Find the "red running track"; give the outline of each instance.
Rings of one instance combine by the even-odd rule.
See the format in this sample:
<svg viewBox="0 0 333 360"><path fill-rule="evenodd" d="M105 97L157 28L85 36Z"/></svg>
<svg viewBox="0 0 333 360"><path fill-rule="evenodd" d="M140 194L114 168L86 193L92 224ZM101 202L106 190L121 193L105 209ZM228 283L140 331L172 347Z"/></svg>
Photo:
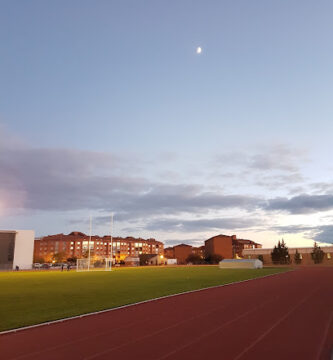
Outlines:
<svg viewBox="0 0 333 360"><path fill-rule="evenodd" d="M168 360L189 359L194 360L201 359L254 360L266 359L307 359L311 360L330 359L333 348L333 267L320 267L316 268L304 268L291 272L245 282L162 299L104 313L6 334L0 336L0 359L41 359L45 360L62 359L122 359Z"/></svg>

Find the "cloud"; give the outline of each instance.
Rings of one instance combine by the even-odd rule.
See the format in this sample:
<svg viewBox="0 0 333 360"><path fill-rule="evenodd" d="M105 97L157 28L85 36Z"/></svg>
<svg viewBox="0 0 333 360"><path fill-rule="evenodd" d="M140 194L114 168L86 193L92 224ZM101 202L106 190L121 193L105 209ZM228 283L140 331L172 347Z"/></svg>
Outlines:
<svg viewBox="0 0 333 360"><path fill-rule="evenodd" d="M216 210L236 208L249 209L255 208L261 200L253 196L224 194L218 191L211 191L202 185L194 184L169 184L151 181L144 177L135 176L140 170L140 161L127 157L122 157L107 153L75 150L69 149L45 149L25 147L15 148L2 146L0 156L0 192L3 201L7 207L18 207L27 209L67 211L85 209L112 210L118 212L118 219L125 220L155 215L175 214L185 212L196 214L206 213L210 210Z"/></svg>
<svg viewBox="0 0 333 360"><path fill-rule="evenodd" d="M325 243L329 243L333 244L333 225L323 225L319 227L318 226L315 236L312 238L316 241Z"/></svg>
<svg viewBox="0 0 333 360"><path fill-rule="evenodd" d="M174 231L191 232L211 230L219 230L223 229L234 230L248 228L252 227L258 224L258 219L250 218L224 218L202 219L187 220L183 219L157 219L149 222L145 225L145 229L154 231L158 230L167 231Z"/></svg>
<svg viewBox="0 0 333 360"><path fill-rule="evenodd" d="M314 240L315 241L323 243L333 243L333 225L305 226L307 225L282 225L280 226L274 226L270 228L272 230L282 235L291 234L298 234L302 233L305 234L305 238Z"/></svg>
<svg viewBox="0 0 333 360"><path fill-rule="evenodd" d="M204 241L208 239L207 238L197 239L199 238L191 239L170 239L164 240L165 247L171 247L177 245L181 244L180 243L189 245L197 247L203 246L204 245Z"/></svg>
<svg viewBox="0 0 333 360"><path fill-rule="evenodd" d="M306 232L311 231L315 228L314 227L299 225L276 225L278 226L273 226L269 228L279 234L293 234L302 233Z"/></svg>
<svg viewBox="0 0 333 360"><path fill-rule="evenodd" d="M299 173L299 167L300 159L306 160L306 158L303 151L289 147L284 144L277 144L269 146L264 146L254 151L243 152L245 151L239 151L221 154L216 157L216 162L221 165L225 166L238 167L238 166L251 171L263 171L267 172L278 171L290 173Z"/></svg>
<svg viewBox="0 0 333 360"><path fill-rule="evenodd" d="M303 194L288 199L282 197L269 200L267 204L264 208L268 210L277 210L284 211L288 212L292 214L307 214L314 213L322 211L327 211L333 209L333 195L328 194L318 195L313 195Z"/></svg>

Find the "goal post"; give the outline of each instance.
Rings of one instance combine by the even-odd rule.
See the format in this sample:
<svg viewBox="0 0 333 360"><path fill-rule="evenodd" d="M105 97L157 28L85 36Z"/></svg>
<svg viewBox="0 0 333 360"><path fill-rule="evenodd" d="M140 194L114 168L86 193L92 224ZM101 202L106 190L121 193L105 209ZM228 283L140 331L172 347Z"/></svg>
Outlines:
<svg viewBox="0 0 333 360"><path fill-rule="evenodd" d="M81 271L90 271L94 270L105 271L111 271L112 269L112 260L111 258L91 259L85 258L81 258L83 259L77 259L76 267L76 271L80 272Z"/></svg>
<svg viewBox="0 0 333 360"><path fill-rule="evenodd" d="M87 258L83 258L81 259L77 259L76 266L76 270L77 272L82 271L89 271L90 269L89 263L89 259Z"/></svg>
<svg viewBox="0 0 333 360"><path fill-rule="evenodd" d="M105 260L105 271L111 271L112 269L112 258L107 258L103 259Z"/></svg>

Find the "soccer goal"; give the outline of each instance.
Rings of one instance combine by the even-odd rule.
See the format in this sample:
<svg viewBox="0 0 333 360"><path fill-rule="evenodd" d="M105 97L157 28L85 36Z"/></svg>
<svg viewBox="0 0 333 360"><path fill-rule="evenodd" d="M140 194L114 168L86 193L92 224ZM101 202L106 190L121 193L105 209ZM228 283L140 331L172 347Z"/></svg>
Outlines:
<svg viewBox="0 0 333 360"><path fill-rule="evenodd" d="M77 259L76 268L77 271L87 271L98 270L111 271L112 269L112 259L110 258L106 258L95 260L97 259L90 259L90 262L88 258L84 258L82 259Z"/></svg>

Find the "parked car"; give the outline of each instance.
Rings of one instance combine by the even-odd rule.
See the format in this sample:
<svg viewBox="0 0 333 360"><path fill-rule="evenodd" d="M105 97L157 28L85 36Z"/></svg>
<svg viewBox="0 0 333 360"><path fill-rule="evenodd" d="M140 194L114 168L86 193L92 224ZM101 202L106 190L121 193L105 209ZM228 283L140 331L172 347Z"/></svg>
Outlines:
<svg viewBox="0 0 333 360"><path fill-rule="evenodd" d="M34 263L33 265L33 269L34 268L38 269L42 267L42 264L40 263Z"/></svg>
<svg viewBox="0 0 333 360"><path fill-rule="evenodd" d="M50 265L46 263L45 263L41 265L41 268L44 269L49 269L50 267Z"/></svg>

